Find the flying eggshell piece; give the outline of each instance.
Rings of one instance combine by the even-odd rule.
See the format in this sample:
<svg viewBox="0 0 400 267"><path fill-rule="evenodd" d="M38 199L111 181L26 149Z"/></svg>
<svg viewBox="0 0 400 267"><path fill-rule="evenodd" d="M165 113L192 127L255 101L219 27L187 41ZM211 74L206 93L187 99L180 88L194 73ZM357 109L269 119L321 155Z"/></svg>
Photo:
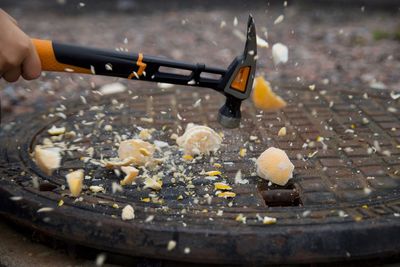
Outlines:
<svg viewBox="0 0 400 267"><path fill-rule="evenodd" d="M271 181L271 182L282 186L286 184L288 180L292 178L293 174L294 166L291 162L286 153L282 150L274 147L270 147L262 153L256 161L257 169L257 174L262 178Z"/></svg>
<svg viewBox="0 0 400 267"><path fill-rule="evenodd" d="M274 64L277 65L281 63L286 63L288 60L288 47L281 43L277 43L272 46L272 55Z"/></svg>

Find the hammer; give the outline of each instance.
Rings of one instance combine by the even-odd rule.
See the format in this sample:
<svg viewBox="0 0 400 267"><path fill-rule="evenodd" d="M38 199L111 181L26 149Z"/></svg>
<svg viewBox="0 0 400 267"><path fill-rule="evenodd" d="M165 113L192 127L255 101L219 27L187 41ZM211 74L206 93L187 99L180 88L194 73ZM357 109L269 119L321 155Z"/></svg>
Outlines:
<svg viewBox="0 0 400 267"><path fill-rule="evenodd" d="M250 96L256 68L257 51L255 26L253 17L249 14L247 29L247 38L243 54L235 58L227 69L208 67L204 64L192 64L151 56L145 56L141 53L135 54L116 51L110 51L59 43L48 40L32 39L41 60L42 70L47 71L79 73L101 75L156 82L211 88L226 96L226 103L219 109L218 120L221 125L227 128L235 128L239 126L241 117L241 103ZM191 73L186 75L163 71L162 67L188 71Z"/></svg>

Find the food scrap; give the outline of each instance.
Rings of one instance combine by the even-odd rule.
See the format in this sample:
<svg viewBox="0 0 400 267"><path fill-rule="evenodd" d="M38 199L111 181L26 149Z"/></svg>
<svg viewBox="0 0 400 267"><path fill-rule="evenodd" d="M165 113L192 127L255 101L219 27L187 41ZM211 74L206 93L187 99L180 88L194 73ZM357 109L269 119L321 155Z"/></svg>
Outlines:
<svg viewBox="0 0 400 267"><path fill-rule="evenodd" d="M36 163L40 169L48 175L52 175L53 171L59 168L60 167L61 159L60 153L58 149L56 148L42 148L41 146L37 145L34 150L34 158Z"/></svg>
<svg viewBox="0 0 400 267"><path fill-rule="evenodd" d="M235 221L242 222L244 224L246 224L247 219L248 218L242 215L244 214L240 214L236 216Z"/></svg>
<svg viewBox="0 0 400 267"><path fill-rule="evenodd" d="M130 205L126 205L122 210L121 216L122 220L126 221L127 220L133 220L135 217L135 215L133 207Z"/></svg>
<svg viewBox="0 0 400 267"><path fill-rule="evenodd" d="M103 266L107 258L107 255L105 253L101 253L96 256L95 265L98 267L99 267Z"/></svg>
<svg viewBox="0 0 400 267"><path fill-rule="evenodd" d="M252 97L253 102L256 108L263 110L274 110L284 108L287 104L281 97L275 94L272 90L270 84L261 76L259 76L255 78L254 83L254 87Z"/></svg>
<svg viewBox="0 0 400 267"><path fill-rule="evenodd" d="M262 153L256 161L257 169L257 173L260 177L282 186L286 184L288 180L292 178L293 174L294 166L284 151L280 149L274 147L270 147Z"/></svg>
<svg viewBox="0 0 400 267"><path fill-rule="evenodd" d="M247 179L242 178L242 171L240 170L238 170L235 175L234 179L234 183L237 184L248 184L249 182L249 180Z"/></svg>
<svg viewBox="0 0 400 267"><path fill-rule="evenodd" d="M125 92L126 88L126 86L118 82L114 83L112 83L103 85L99 90L99 91L101 94L102 95L109 95L114 94L121 93Z"/></svg>
<svg viewBox="0 0 400 267"><path fill-rule="evenodd" d="M217 193L217 197L226 198L234 198L236 195L236 193L228 191L224 192L219 192Z"/></svg>
<svg viewBox="0 0 400 267"><path fill-rule="evenodd" d="M222 141L221 136L217 134L214 130L206 126L202 126L193 124L194 123L189 123L184 134L182 136L178 137L176 141L179 147L183 148L186 155L191 155L208 154L211 152L215 152L220 148Z"/></svg>
<svg viewBox="0 0 400 267"><path fill-rule="evenodd" d="M214 184L214 189L217 190L232 190L232 187L225 183L219 182L215 183Z"/></svg>
<svg viewBox="0 0 400 267"><path fill-rule="evenodd" d="M70 190L71 196L76 197L78 197L80 194L82 190L83 184L84 175L84 171L82 170L78 170L71 172L66 175L66 179Z"/></svg>
<svg viewBox="0 0 400 267"><path fill-rule="evenodd" d="M48 131L49 134L55 136L64 134L66 132L66 128L64 127L57 128L57 127L53 125Z"/></svg>
<svg viewBox="0 0 400 267"><path fill-rule="evenodd" d="M174 87L176 85L168 83L163 83L159 82L158 84L157 82L157 86L161 89L169 89Z"/></svg>
<svg viewBox="0 0 400 267"><path fill-rule="evenodd" d="M45 207L41 208L36 211L37 213L50 212L54 211L54 208L50 207Z"/></svg>
<svg viewBox="0 0 400 267"><path fill-rule="evenodd" d="M121 143L118 150L118 155L121 160L127 159L128 158L132 158L133 163L137 165L142 166L151 161L152 160L152 156L155 150L154 145L151 144L145 141L138 139L131 139L121 142Z"/></svg>
<svg viewBox="0 0 400 267"><path fill-rule="evenodd" d="M215 163L214 162L213 167L218 168L222 168L222 165L219 163Z"/></svg>
<svg viewBox="0 0 400 267"><path fill-rule="evenodd" d="M278 132L278 135L279 137L286 136L287 132L286 127L282 127Z"/></svg>
<svg viewBox="0 0 400 267"><path fill-rule="evenodd" d="M269 45L267 41L260 37L261 36L256 35L256 40L257 46L264 48L269 48ZM254 55L254 50L253 53ZM250 54L250 51L249 52Z"/></svg>
<svg viewBox="0 0 400 267"><path fill-rule="evenodd" d="M263 220L263 224L269 225L272 224L276 224L277 220L277 219L272 217L264 216Z"/></svg>
<svg viewBox="0 0 400 267"><path fill-rule="evenodd" d="M101 192L105 193L105 189L101 186L100 186L93 185L89 187L89 190L94 193L98 193Z"/></svg>
<svg viewBox="0 0 400 267"><path fill-rule="evenodd" d="M281 23L284 19L284 15L279 15L274 21L274 25Z"/></svg>
<svg viewBox="0 0 400 267"><path fill-rule="evenodd" d="M232 188L230 185L224 182L215 182L214 185L215 194L217 197L224 198L232 198L236 196L236 193L232 192L231 193ZM217 172L221 173L218 171L217 171Z"/></svg>
<svg viewBox="0 0 400 267"><path fill-rule="evenodd" d="M171 251L176 248L177 242L174 240L170 240L167 245L167 250L170 251Z"/></svg>
<svg viewBox="0 0 400 267"><path fill-rule="evenodd" d="M131 185L135 180L139 173L139 170L134 167L130 166L122 166L121 169L126 175L123 180L120 181L120 184L123 185Z"/></svg>
<svg viewBox="0 0 400 267"><path fill-rule="evenodd" d="M131 157L128 157L123 160L102 160L100 161L105 168L109 168L110 169L118 167L128 166L137 162L135 158Z"/></svg>
<svg viewBox="0 0 400 267"><path fill-rule="evenodd" d="M247 149L243 148L242 147L239 151L239 156L243 158L245 157L247 153Z"/></svg>
<svg viewBox="0 0 400 267"><path fill-rule="evenodd" d="M157 177L147 177L144 182L144 188L149 188L157 191L162 189L162 181L158 180Z"/></svg>
<svg viewBox="0 0 400 267"><path fill-rule="evenodd" d="M104 128L105 131L110 132L114 129L113 128L111 125L105 125Z"/></svg>
<svg viewBox="0 0 400 267"><path fill-rule="evenodd" d="M143 140L148 140L152 138L151 131L148 129L142 129L139 134L139 138Z"/></svg>
<svg viewBox="0 0 400 267"><path fill-rule="evenodd" d="M145 220L146 223L149 223L153 221L155 217L154 215L149 215Z"/></svg>
<svg viewBox="0 0 400 267"><path fill-rule="evenodd" d="M193 156L189 155L183 155L182 158L183 160L187 161L191 161L195 158Z"/></svg>
<svg viewBox="0 0 400 267"><path fill-rule="evenodd" d="M208 176L220 176L221 174L221 172L219 171L210 171L203 173Z"/></svg>

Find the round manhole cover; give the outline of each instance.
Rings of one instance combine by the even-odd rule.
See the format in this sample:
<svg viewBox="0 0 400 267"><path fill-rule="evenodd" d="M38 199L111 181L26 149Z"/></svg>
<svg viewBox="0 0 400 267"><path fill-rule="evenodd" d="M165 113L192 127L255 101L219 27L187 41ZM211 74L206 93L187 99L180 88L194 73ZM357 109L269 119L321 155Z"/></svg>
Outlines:
<svg viewBox="0 0 400 267"><path fill-rule="evenodd" d="M361 91L330 88L311 91L306 88L285 86L277 92L289 103L285 109L272 112L258 112L248 103L243 104L241 128L235 130L223 129L217 122L217 112L223 102L223 97L205 90L184 89L143 92L138 98L132 94L104 96L93 96L84 104L79 101L67 101L41 115L25 116L10 124L2 126L0 150L0 212L23 224L64 240L100 249L129 255L203 263L294 263L367 258L379 255L391 255L400 252L398 238L400 231L400 136L398 100L393 100L388 93L379 91ZM158 145L156 156L163 160L162 164L143 170L135 184L123 187L123 191L114 191L121 178L118 173L99 166L99 160L117 156L117 145L121 140L137 137L142 129L150 129L151 137L149 141ZM171 135L182 133L188 122L208 125L224 136L223 148L216 154L188 161L183 159ZM254 160L270 145L286 150L295 167L294 178L284 187L270 185L256 176ZM62 149L62 167L50 177L37 168L30 155L35 145L45 143ZM85 169L85 189L79 198L70 198L64 177L70 170ZM233 199L217 197L214 186L215 182L227 182L236 195ZM162 190L156 191L144 187L143 180L145 176L162 179ZM47 132L53 125L66 128L67 132L75 131L76 135L51 137ZM128 204L134 206L135 218L130 221L121 221L121 209ZM219 169L221 176L207 177L203 172ZM276 224L263 224L265 216L276 218ZM93 185L101 186L106 190L95 193L88 189ZM288 135L279 138L277 133L285 125ZM238 155L246 148L246 155ZM171 246L171 240L176 242L176 246Z"/></svg>

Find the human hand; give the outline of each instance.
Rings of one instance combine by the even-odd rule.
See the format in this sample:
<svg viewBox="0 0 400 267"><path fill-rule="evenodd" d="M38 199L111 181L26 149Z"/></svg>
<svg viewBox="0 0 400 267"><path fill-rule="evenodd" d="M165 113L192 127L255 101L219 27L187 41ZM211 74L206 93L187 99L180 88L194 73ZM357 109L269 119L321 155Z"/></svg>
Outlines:
<svg viewBox="0 0 400 267"><path fill-rule="evenodd" d="M9 82L16 82L20 76L27 80L38 78L41 72L41 64L40 59L30 38L17 26L17 22L9 15L4 10L0 9L0 76Z"/></svg>

